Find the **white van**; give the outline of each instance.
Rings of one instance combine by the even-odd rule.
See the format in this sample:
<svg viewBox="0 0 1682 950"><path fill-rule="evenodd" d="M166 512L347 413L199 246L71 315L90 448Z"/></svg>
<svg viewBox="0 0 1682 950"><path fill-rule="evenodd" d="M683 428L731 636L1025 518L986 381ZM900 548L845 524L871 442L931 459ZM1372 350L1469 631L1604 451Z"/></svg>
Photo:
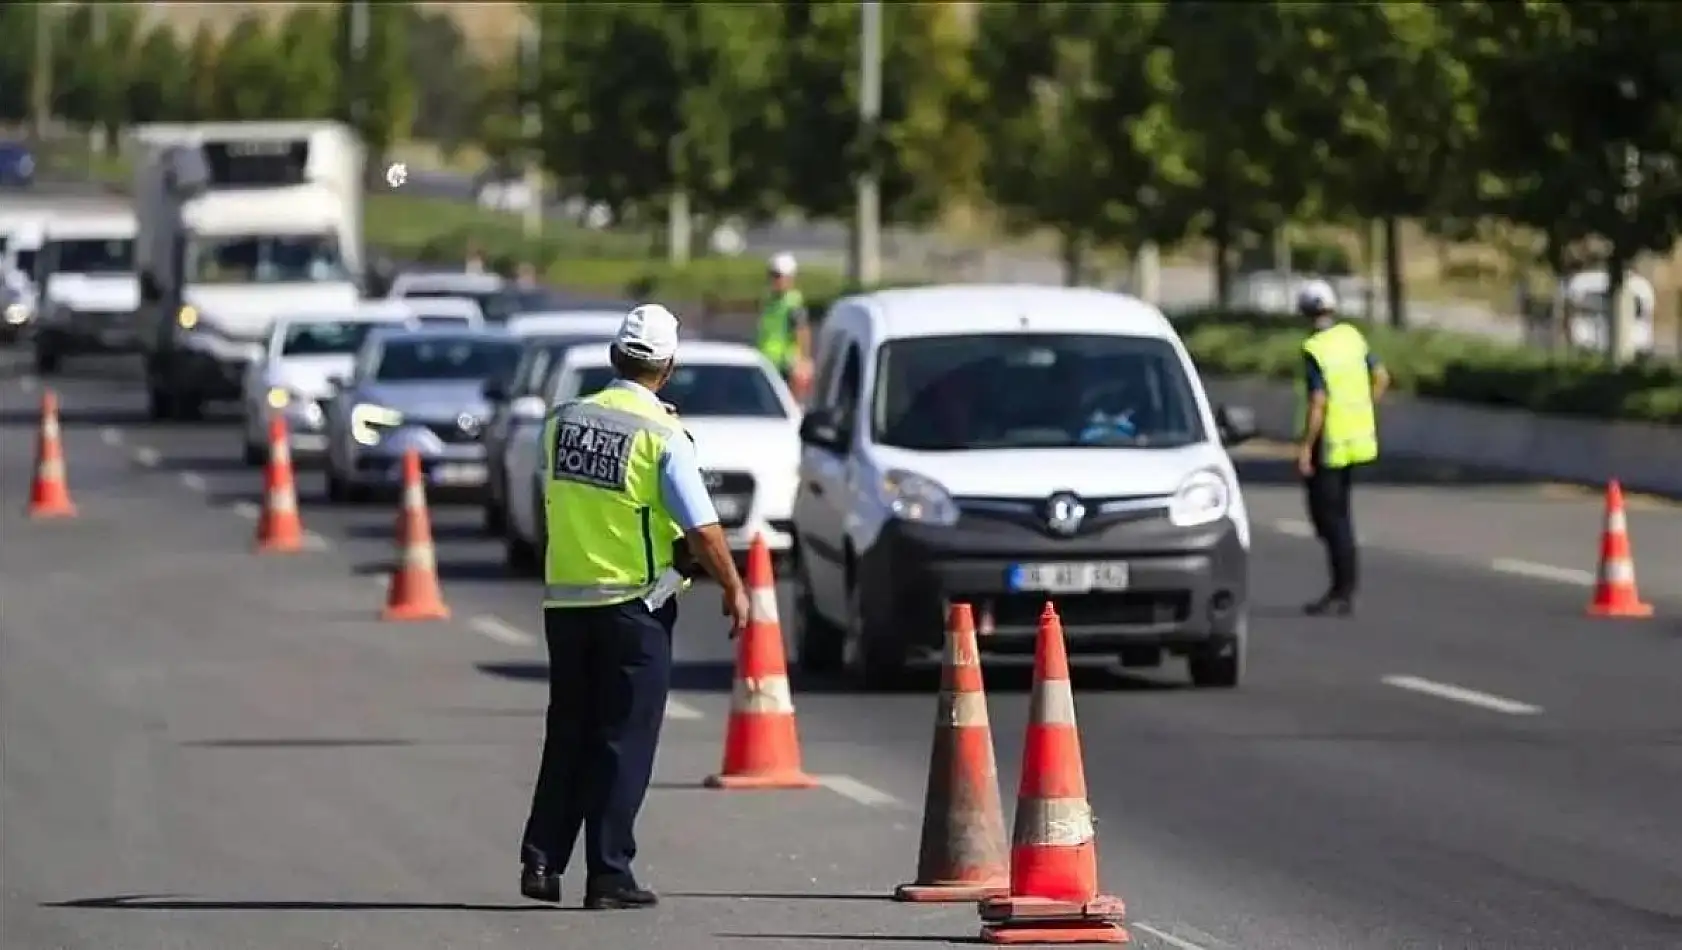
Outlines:
<svg viewBox="0 0 1682 950"><path fill-rule="evenodd" d="M889 682L910 660L932 657L942 646L946 603L971 603L984 652L1031 655L1043 605L1056 604L1071 653L1113 655L1129 666L1157 666L1165 654L1185 656L1195 685L1233 688L1242 678L1247 640L1249 523L1227 447L1254 436L1253 417L1245 408L1212 408L1192 362L1169 321L1155 307L1123 294L1075 288L970 285L891 290L842 299L832 307L817 337L818 372L801 430L803 451L793 520L798 545L796 635L800 665L812 671L846 670L868 686Z"/></svg>

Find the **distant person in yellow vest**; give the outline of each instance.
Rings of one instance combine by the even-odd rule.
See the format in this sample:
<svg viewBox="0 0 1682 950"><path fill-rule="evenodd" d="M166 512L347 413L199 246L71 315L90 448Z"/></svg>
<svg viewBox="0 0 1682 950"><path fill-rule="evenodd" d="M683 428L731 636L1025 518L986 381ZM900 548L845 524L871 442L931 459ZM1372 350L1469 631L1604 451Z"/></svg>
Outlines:
<svg viewBox="0 0 1682 950"><path fill-rule="evenodd" d="M760 319L757 336L757 348L778 370L790 384L797 398L804 398L811 376L810 358L812 351L808 313L803 295L795 286L798 264L792 253L782 252L772 256L768 262L769 292Z"/></svg>
<svg viewBox="0 0 1682 950"><path fill-rule="evenodd" d="M652 908L659 898L639 883L631 867L638 850L633 827L649 786L670 679L676 596L701 569L718 581L733 634L748 624L748 596L704 484L694 447L672 410L655 395L671 376L678 347L678 320L668 309L645 304L628 313L608 352L617 379L600 392L557 405L545 423L541 445L547 544L543 603L550 686L544 749L521 849L521 894L554 903L580 831L584 830L584 907L602 910Z"/></svg>
<svg viewBox="0 0 1682 950"><path fill-rule="evenodd" d="M1299 420L1298 473L1303 477L1308 513L1316 534L1326 548L1331 583L1326 593L1303 608L1311 616L1352 614L1359 576L1357 544L1352 514L1352 488L1356 469L1377 460L1379 447L1375 408L1389 384L1389 375L1368 346L1363 334L1354 326L1338 320L1335 294L1325 281L1309 281L1298 294L1298 312L1312 321L1313 331L1303 344L1304 372Z"/></svg>

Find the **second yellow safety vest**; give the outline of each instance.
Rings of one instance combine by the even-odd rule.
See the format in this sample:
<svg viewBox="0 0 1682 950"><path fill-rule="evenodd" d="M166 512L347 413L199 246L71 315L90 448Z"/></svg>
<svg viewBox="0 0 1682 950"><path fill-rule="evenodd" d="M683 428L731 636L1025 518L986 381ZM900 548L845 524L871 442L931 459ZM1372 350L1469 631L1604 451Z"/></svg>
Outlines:
<svg viewBox="0 0 1682 950"><path fill-rule="evenodd" d="M681 531L664 503L660 491L660 464L669 439L684 437L672 416L650 395L621 387L611 387L595 395L561 405L548 417L543 432L544 503L548 537L545 565L544 606L560 607L598 606L624 602L648 593L672 560L672 548Z"/></svg>
<svg viewBox="0 0 1682 950"><path fill-rule="evenodd" d="M1320 464L1328 468L1342 468L1375 460L1378 455L1378 435L1372 393L1371 373L1368 362L1369 347L1359 330L1347 324L1339 323L1311 335L1303 344L1304 352L1313 358L1320 369L1326 389L1326 410L1321 439L1322 444ZM1298 425L1299 435L1306 422L1307 393L1305 379L1302 386Z"/></svg>

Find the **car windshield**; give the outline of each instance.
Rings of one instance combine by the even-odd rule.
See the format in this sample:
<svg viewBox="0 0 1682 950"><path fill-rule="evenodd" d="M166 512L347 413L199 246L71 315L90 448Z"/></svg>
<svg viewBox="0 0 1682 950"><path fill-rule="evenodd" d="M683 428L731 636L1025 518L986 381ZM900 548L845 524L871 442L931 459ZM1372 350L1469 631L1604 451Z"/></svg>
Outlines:
<svg viewBox="0 0 1682 950"><path fill-rule="evenodd" d="M307 235L197 236L189 250L190 280L200 283L285 283L341 281L350 279L341 259L337 240L332 234Z"/></svg>
<svg viewBox="0 0 1682 950"><path fill-rule="evenodd" d="M658 396L674 406L682 417L734 417L785 418L788 414L765 373L757 367L749 365L711 364L679 365ZM581 370L579 392L594 393L606 387L614 378L613 369L606 367L592 367Z"/></svg>
<svg viewBox="0 0 1682 950"><path fill-rule="evenodd" d="M101 274L131 272L134 266L134 240L130 238L102 238L98 239L65 239L52 242L54 263L53 271L76 274Z"/></svg>
<svg viewBox="0 0 1682 950"><path fill-rule="evenodd" d="M520 345L514 340L441 336L434 338L389 339L382 347L374 378L379 381L480 380L508 374L520 357Z"/></svg>
<svg viewBox="0 0 1682 950"><path fill-rule="evenodd" d="M1192 388L1174 348L1164 340L1108 334L1003 334L902 339L885 344L880 351L872 423L873 439L883 445L924 451L1033 447L1176 447L1203 441L1203 429Z"/></svg>
<svg viewBox="0 0 1682 950"><path fill-rule="evenodd" d="M280 356L344 355L356 352L377 324L367 321L313 321L288 324L281 343Z"/></svg>
<svg viewBox="0 0 1682 950"><path fill-rule="evenodd" d="M504 290L480 303L487 319L501 322L519 314L545 312L562 309L562 298L548 289L518 287Z"/></svg>

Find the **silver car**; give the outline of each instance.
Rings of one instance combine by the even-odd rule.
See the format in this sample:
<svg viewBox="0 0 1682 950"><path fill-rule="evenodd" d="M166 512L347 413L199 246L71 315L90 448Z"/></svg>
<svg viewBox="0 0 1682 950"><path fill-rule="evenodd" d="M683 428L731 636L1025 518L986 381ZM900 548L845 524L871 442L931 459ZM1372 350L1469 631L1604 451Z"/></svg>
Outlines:
<svg viewBox="0 0 1682 950"><path fill-rule="evenodd" d="M337 382L328 409L327 494L331 501L351 501L375 491L400 487L403 455L411 448L419 451L428 485L477 494L486 485L487 471L483 430L491 411L482 391L485 379L508 374L521 355L521 342L500 332L435 329L380 330L370 335L359 352L350 378Z"/></svg>

